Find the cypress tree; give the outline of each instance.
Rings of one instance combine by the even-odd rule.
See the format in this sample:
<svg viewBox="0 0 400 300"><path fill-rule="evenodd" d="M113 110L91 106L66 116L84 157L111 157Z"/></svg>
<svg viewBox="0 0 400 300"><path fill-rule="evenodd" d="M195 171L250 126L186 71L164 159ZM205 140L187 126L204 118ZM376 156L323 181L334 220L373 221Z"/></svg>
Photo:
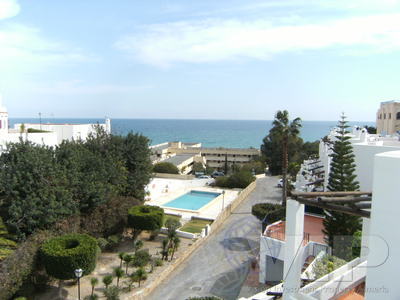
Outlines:
<svg viewBox="0 0 400 300"><path fill-rule="evenodd" d="M327 187L329 191L355 191L359 190L359 184L354 173L356 167L351 143L347 124L346 117L342 114L341 119L338 125L338 129L336 139L333 144L333 153L331 154L332 160L331 159L329 178ZM361 229L361 221L359 217L337 212L329 211L324 211L325 218L323 222L324 228L323 232L326 236L326 241L329 246L333 248L333 254L344 259L351 259L351 241L355 232Z"/></svg>

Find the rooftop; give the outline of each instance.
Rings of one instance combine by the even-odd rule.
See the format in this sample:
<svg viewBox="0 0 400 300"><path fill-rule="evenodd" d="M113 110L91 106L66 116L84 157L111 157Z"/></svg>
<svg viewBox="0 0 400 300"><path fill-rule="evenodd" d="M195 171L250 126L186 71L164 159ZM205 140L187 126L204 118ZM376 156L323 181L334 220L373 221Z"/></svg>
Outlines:
<svg viewBox="0 0 400 300"><path fill-rule="evenodd" d="M195 155L193 154L178 154L165 160L162 162L166 162L171 163L175 165L179 165L189 159L193 157Z"/></svg>

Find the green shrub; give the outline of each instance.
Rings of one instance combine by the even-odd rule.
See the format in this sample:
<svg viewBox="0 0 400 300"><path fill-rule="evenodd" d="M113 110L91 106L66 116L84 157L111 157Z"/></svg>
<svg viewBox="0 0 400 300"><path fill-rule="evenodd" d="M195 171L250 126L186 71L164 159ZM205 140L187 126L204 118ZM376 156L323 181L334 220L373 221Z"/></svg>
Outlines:
<svg viewBox="0 0 400 300"><path fill-rule="evenodd" d="M91 273L95 269L98 249L97 241L93 237L83 234L68 234L47 240L41 247L40 252L46 271L52 277L63 280L75 278L74 270L79 268L83 269L83 274L86 275Z"/></svg>
<svg viewBox="0 0 400 300"><path fill-rule="evenodd" d="M122 232L127 225L128 211L132 206L141 204L139 200L129 197L116 196L112 198L105 203L95 208L89 213L82 216L80 222L81 231L97 238L104 237Z"/></svg>
<svg viewBox="0 0 400 300"><path fill-rule="evenodd" d="M158 266L156 267L161 266L163 265L163 260L162 260L159 258L155 259L155 263L154 261L155 266Z"/></svg>
<svg viewBox="0 0 400 300"><path fill-rule="evenodd" d="M132 265L136 267L143 267L147 265L150 261L151 259L151 255L145 250L139 250L141 251L137 251L134 256L132 261Z"/></svg>
<svg viewBox="0 0 400 300"><path fill-rule="evenodd" d="M179 174L179 170L176 166L171 163L167 162L159 162L161 163L156 163L153 167L153 171L156 173L162 173L175 174Z"/></svg>
<svg viewBox="0 0 400 300"><path fill-rule="evenodd" d="M128 226L134 229L134 235L137 236L142 230L151 231L158 230L162 227L164 218L164 210L157 206L141 205L139 206L135 206L129 209L128 214Z"/></svg>
<svg viewBox="0 0 400 300"><path fill-rule="evenodd" d="M215 185L219 187L232 188L245 188L250 184L256 179L251 172L245 169L243 169L237 172L236 172L229 176L218 177L215 182Z"/></svg>
<svg viewBox="0 0 400 300"><path fill-rule="evenodd" d="M109 244L108 240L104 238L98 238L97 241L97 243L99 247L101 250L102 251L106 250Z"/></svg>
<svg viewBox="0 0 400 300"><path fill-rule="evenodd" d="M112 250L116 248L119 244L121 241L121 236L119 235L112 235L107 238L108 246L107 244L107 249Z"/></svg>
<svg viewBox="0 0 400 300"><path fill-rule="evenodd" d="M252 206L252 214L260 220L261 220L262 222L267 215L267 222L270 224L280 220L285 220L285 214L286 212L284 207L279 204L263 203L259 203Z"/></svg>
<svg viewBox="0 0 400 300"><path fill-rule="evenodd" d="M116 286L111 286L104 290L104 295L107 300L119 300L120 298L119 296L120 292L119 288Z"/></svg>
<svg viewBox="0 0 400 300"><path fill-rule="evenodd" d="M52 237L52 233L45 231L38 231L32 235L25 241L19 244L18 248L1 262L0 273L0 299L10 299L19 289L22 285L29 277L29 276L34 270L38 263L36 254L41 244L50 237Z"/></svg>
<svg viewBox="0 0 400 300"><path fill-rule="evenodd" d="M329 273L330 273L345 264L346 264L346 261L335 256L328 255L324 255L321 259L316 262L313 267L313 271L316 277L316 279L318 279Z"/></svg>

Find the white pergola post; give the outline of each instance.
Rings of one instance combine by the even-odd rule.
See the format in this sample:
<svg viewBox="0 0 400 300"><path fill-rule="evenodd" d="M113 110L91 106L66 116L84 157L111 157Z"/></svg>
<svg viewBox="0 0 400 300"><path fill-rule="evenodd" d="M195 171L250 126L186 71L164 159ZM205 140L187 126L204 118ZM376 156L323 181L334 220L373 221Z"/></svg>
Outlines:
<svg viewBox="0 0 400 300"><path fill-rule="evenodd" d="M286 206L286 222L285 235L286 239L285 248L284 273L283 294L283 299L295 299L292 297L297 294L300 288L301 279L300 281L302 265L303 264L302 259L304 224L304 205L294 200L288 199Z"/></svg>
<svg viewBox="0 0 400 300"><path fill-rule="evenodd" d="M366 259L369 252L369 246L370 226L370 219L368 218L363 218L362 221L362 232L361 247L360 256L362 259Z"/></svg>

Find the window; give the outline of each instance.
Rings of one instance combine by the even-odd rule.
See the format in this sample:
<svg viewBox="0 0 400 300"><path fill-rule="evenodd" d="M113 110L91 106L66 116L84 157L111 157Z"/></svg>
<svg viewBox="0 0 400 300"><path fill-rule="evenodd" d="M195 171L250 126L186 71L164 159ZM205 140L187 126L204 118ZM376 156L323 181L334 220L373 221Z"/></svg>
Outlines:
<svg viewBox="0 0 400 300"><path fill-rule="evenodd" d="M386 119L386 113L384 113L384 119Z"/></svg>
<svg viewBox="0 0 400 300"><path fill-rule="evenodd" d="M0 129L2 129L2 120L0 120Z"/></svg>
<svg viewBox="0 0 400 300"><path fill-rule="evenodd" d="M396 115L396 119L399 120L400 120L400 113L399 111Z"/></svg>
<svg viewBox="0 0 400 300"><path fill-rule="evenodd" d="M379 119L382 119L382 114L380 114L379 117Z"/></svg>
<svg viewBox="0 0 400 300"><path fill-rule="evenodd" d="M389 117L387 118L391 119L391 113L389 113Z"/></svg>

